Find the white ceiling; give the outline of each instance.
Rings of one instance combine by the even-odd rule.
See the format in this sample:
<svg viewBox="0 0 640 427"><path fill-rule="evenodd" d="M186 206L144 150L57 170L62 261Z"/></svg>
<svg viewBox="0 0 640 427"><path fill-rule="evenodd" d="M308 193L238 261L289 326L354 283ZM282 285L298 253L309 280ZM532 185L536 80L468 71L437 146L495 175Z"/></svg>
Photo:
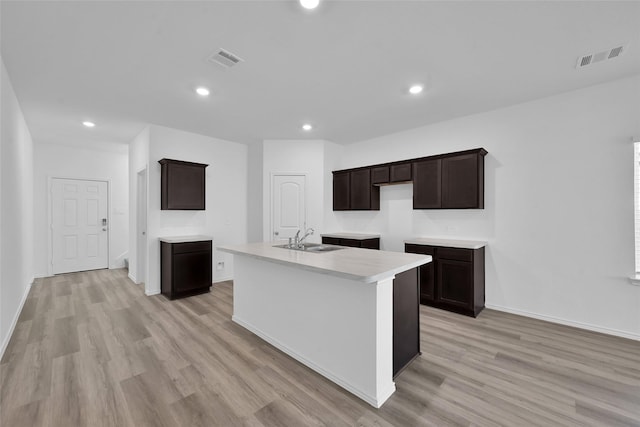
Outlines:
<svg viewBox="0 0 640 427"><path fill-rule="evenodd" d="M148 122L239 142L251 143L269 139L325 139L340 143L348 143L448 119L507 106L640 73L640 2L538 2L326 1L313 13L302 10L296 1L137 1L111 2L89 1L1 1L1 53L35 141L40 142L70 143L129 142ZM625 55L578 70L574 67L578 56L629 43ZM246 61L229 70L204 61L220 47L231 51ZM412 82L426 82L427 91L413 98L405 92ZM211 88L209 99L198 98L193 91L198 84ZM306 120L314 125L314 132L306 133L299 128ZM97 122L95 129L81 127L83 119Z"/></svg>

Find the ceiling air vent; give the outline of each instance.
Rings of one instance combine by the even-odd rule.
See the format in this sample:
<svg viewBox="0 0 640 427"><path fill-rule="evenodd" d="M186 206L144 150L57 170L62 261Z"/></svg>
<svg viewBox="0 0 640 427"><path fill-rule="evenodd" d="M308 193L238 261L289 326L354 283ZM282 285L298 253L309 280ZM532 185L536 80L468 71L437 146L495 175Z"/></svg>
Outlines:
<svg viewBox="0 0 640 427"><path fill-rule="evenodd" d="M594 63L601 62L606 60L615 58L619 56L627 49L625 45L606 50L595 53L586 54L578 58L576 68L581 68Z"/></svg>
<svg viewBox="0 0 640 427"><path fill-rule="evenodd" d="M205 61L212 63L216 63L226 68L230 68L234 66L243 61L243 59L228 51L220 48L217 52L209 56Z"/></svg>

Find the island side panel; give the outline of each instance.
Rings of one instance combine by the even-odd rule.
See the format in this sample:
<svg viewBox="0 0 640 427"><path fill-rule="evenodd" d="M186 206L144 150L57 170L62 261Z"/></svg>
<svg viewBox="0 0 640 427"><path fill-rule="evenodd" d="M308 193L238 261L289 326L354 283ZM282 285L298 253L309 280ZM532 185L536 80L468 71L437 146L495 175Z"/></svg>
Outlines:
<svg viewBox="0 0 640 427"><path fill-rule="evenodd" d="M365 283L314 272L293 266L287 266L236 254L234 258L234 309L233 320L304 364L376 407L380 406L396 390L392 378L393 363L392 344L393 325L392 310L393 286L392 278L375 283Z"/></svg>

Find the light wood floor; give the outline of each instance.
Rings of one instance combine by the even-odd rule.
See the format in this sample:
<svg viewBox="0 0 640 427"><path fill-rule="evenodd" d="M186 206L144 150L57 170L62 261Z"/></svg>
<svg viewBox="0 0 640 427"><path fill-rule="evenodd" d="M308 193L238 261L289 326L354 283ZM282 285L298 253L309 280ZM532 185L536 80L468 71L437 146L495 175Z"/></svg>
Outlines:
<svg viewBox="0 0 640 427"><path fill-rule="evenodd" d="M423 425L532 426L640 426L640 343L486 310L476 320L426 307L421 308L422 356L396 379L397 391L379 411L373 408L231 322L233 286L228 282L216 284L209 294L171 302L161 296L145 297L142 289L129 281L124 270L100 271L62 275L37 281L31 291L1 365L0 426L237 426L419 426Z"/></svg>

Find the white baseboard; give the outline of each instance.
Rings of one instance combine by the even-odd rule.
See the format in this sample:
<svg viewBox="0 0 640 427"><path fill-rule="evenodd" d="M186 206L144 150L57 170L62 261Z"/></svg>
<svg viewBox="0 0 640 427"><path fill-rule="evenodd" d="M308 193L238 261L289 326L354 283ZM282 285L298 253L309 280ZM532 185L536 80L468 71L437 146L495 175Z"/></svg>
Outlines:
<svg viewBox="0 0 640 427"><path fill-rule="evenodd" d="M32 279L31 283L29 283L23 295L18 309L14 316L10 327L8 331L7 336L3 337L2 346L0 349L0 360L3 357L16 326L18 320L23 308L29 293L34 280Z"/></svg>
<svg viewBox="0 0 640 427"><path fill-rule="evenodd" d="M550 322L587 330L620 337L640 341L640 335L618 330L570 320L546 315L541 315L536 313L489 304L485 304L485 307L494 310L537 319Z"/></svg>
<svg viewBox="0 0 640 427"><path fill-rule="evenodd" d="M226 281L233 280L233 276L231 275L227 275L229 276L219 277L214 277L214 279L213 283L223 282Z"/></svg>
<svg viewBox="0 0 640 427"><path fill-rule="evenodd" d="M110 269L114 269L123 268L125 267L124 259L128 256L128 251L126 251L114 259L110 264Z"/></svg>
<svg viewBox="0 0 640 427"><path fill-rule="evenodd" d="M138 284L138 283L137 279L133 276L131 272L128 273L128 277L134 284Z"/></svg>
<svg viewBox="0 0 640 427"><path fill-rule="evenodd" d="M264 332L234 315L232 318L233 321L256 335L275 347L297 360L301 363L317 372L343 388L378 409L396 390L395 383L392 382L392 387L383 393L380 400L360 390L355 386L347 382L328 371L318 366L311 361L307 359L285 345Z"/></svg>
<svg viewBox="0 0 640 427"><path fill-rule="evenodd" d="M161 293L161 291L159 289L155 290L146 290L145 288L145 295L150 296L157 295Z"/></svg>

